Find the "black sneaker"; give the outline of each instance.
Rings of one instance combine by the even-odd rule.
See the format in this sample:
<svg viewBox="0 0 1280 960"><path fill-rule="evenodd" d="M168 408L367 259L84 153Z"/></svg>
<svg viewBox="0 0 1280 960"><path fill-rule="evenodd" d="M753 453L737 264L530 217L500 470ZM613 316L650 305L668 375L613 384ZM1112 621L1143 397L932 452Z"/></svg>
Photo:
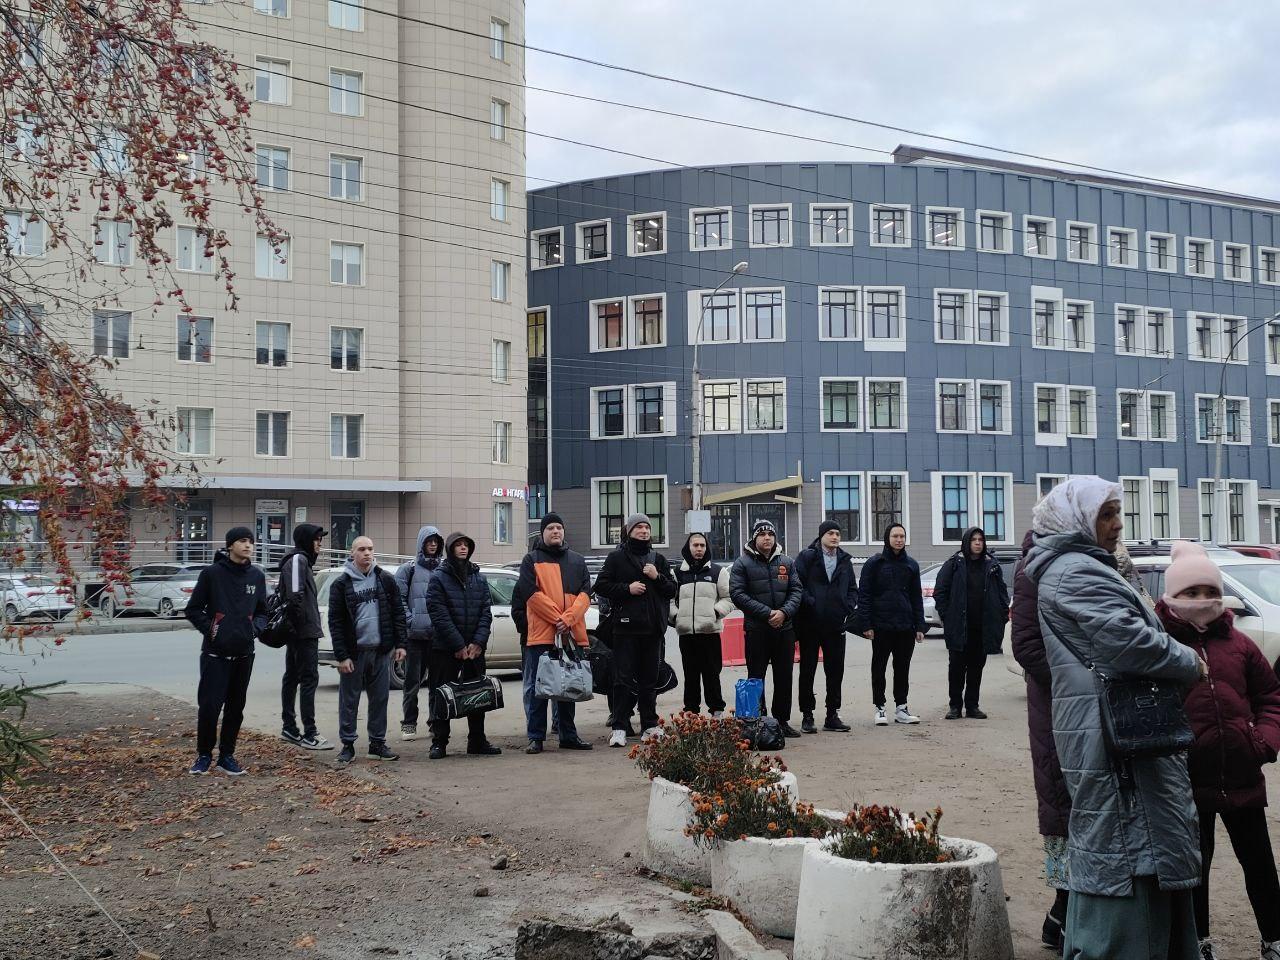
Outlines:
<svg viewBox="0 0 1280 960"><path fill-rule="evenodd" d="M469 743L466 752L470 755L498 755L502 753L502 749L485 740L474 743Z"/></svg>
<svg viewBox="0 0 1280 960"><path fill-rule="evenodd" d="M801 735L787 722L780 722L780 727L784 736L789 739L799 738Z"/></svg>
<svg viewBox="0 0 1280 960"><path fill-rule="evenodd" d="M337 757L338 764L348 764L354 761L355 757L354 745L351 743L344 743L342 748Z"/></svg>
<svg viewBox="0 0 1280 960"><path fill-rule="evenodd" d="M301 733L296 730L283 729L280 736L282 740L298 745L302 744L303 738Z"/></svg>
<svg viewBox="0 0 1280 960"><path fill-rule="evenodd" d="M801 729L804 734L816 734L818 731L812 713L803 713L802 720Z"/></svg>
<svg viewBox="0 0 1280 960"><path fill-rule="evenodd" d="M563 750L582 751L588 751L593 749L594 745L579 738L574 739L562 740L559 743L559 749Z"/></svg>
<svg viewBox="0 0 1280 960"><path fill-rule="evenodd" d="M539 754L543 752L543 745L542 741L536 740L530 740L526 748L525 753L531 755Z"/></svg>
<svg viewBox="0 0 1280 960"><path fill-rule="evenodd" d="M988 715L980 709L975 708L967 711L967 718L983 720L988 719Z"/></svg>
<svg viewBox="0 0 1280 960"><path fill-rule="evenodd" d="M847 724L843 722L837 713L829 713L823 725L823 729L828 731L847 732L851 732L851 727Z"/></svg>
<svg viewBox="0 0 1280 960"><path fill-rule="evenodd" d="M367 755L369 759L385 761L398 761L401 757L389 749L384 741L377 741L375 742L370 742Z"/></svg>
<svg viewBox="0 0 1280 960"><path fill-rule="evenodd" d="M444 744L438 743L433 743L430 748L428 756L429 760L436 760L444 758L446 755L446 748Z"/></svg>
<svg viewBox="0 0 1280 960"><path fill-rule="evenodd" d="M945 719L950 720L960 719L962 715L960 708L955 707L951 707L945 716Z"/></svg>
<svg viewBox="0 0 1280 960"><path fill-rule="evenodd" d="M1047 914L1044 920L1042 928L1042 944L1046 947L1057 951L1061 953L1065 946L1064 928L1060 921L1051 914Z"/></svg>

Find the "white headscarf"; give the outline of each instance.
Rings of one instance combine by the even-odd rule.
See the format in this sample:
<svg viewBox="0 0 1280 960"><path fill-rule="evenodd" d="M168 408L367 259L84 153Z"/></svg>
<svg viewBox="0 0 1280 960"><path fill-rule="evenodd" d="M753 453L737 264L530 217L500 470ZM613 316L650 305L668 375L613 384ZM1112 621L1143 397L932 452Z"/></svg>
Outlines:
<svg viewBox="0 0 1280 960"><path fill-rule="evenodd" d="M1090 543L1096 543L1096 526L1097 518L1104 503L1121 500L1121 485L1093 475L1071 477L1056 486L1040 500L1033 510L1032 521L1033 530L1040 535L1069 534L1082 534Z"/></svg>

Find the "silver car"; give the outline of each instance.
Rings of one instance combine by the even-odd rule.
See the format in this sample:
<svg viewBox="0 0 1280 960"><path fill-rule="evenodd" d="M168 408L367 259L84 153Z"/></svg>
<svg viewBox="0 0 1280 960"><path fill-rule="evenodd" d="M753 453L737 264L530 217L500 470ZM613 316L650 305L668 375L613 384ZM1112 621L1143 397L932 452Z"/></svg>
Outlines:
<svg viewBox="0 0 1280 960"><path fill-rule="evenodd" d="M3 608L5 621L10 623L32 616L41 616L49 618L64 619L75 609L71 588L59 586L51 577L37 574L15 574L0 575L0 602Z"/></svg>
<svg viewBox="0 0 1280 960"><path fill-rule="evenodd" d="M114 617L123 613L135 611L150 613L163 617L180 617L185 610L201 571L208 564L167 562L148 564L131 569L128 583L116 583L104 589L98 598L98 605L104 616Z"/></svg>

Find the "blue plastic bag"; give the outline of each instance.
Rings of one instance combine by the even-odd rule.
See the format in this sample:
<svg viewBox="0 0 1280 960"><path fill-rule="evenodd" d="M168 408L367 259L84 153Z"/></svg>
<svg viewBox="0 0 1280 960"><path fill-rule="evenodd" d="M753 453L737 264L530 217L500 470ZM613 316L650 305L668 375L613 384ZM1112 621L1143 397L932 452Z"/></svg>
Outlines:
<svg viewBox="0 0 1280 960"><path fill-rule="evenodd" d="M764 692L764 680L757 678L750 679L739 679L735 686L735 715L739 718L759 718Z"/></svg>

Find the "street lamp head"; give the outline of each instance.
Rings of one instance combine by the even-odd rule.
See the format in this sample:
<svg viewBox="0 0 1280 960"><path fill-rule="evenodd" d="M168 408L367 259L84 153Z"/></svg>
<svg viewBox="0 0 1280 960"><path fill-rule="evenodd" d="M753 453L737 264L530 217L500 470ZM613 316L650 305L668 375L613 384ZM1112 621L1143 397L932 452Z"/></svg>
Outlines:
<svg viewBox="0 0 1280 960"><path fill-rule="evenodd" d="M749 265L747 261L741 261L734 265L732 273L740 274L746 271Z"/></svg>

